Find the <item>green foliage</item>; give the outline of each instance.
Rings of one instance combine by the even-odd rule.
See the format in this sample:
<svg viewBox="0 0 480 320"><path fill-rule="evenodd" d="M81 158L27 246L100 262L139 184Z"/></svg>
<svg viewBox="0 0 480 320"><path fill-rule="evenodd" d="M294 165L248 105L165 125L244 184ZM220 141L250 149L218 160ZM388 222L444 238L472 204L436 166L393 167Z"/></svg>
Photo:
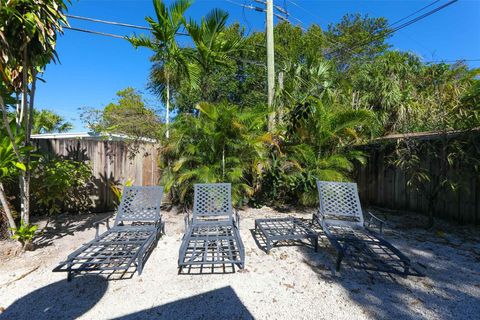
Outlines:
<svg viewBox="0 0 480 320"><path fill-rule="evenodd" d="M0 139L0 181L4 181L12 178L17 174L19 170L26 171L25 165L21 162L19 162L14 150L12 142L8 136L2 136Z"/></svg>
<svg viewBox="0 0 480 320"><path fill-rule="evenodd" d="M237 51L242 42L240 37L231 37L226 31L226 24L228 17L228 13L220 9L213 9L198 23L192 19L186 24L186 28L195 45L194 58L201 67L207 74L211 71L213 66L229 66L233 63L230 59L231 55Z"/></svg>
<svg viewBox="0 0 480 320"><path fill-rule="evenodd" d="M159 134L161 124L154 110L147 107L140 93L130 87L117 92L118 101L107 105L103 110L91 109L85 109L81 117L83 121L93 130L100 133L114 133L127 135L133 140L136 138L151 138L155 139Z"/></svg>
<svg viewBox="0 0 480 320"><path fill-rule="evenodd" d="M34 110L33 121L32 134L49 133L56 133L56 132L60 133L69 131L74 127L70 122L65 121L63 117L52 111L48 110Z"/></svg>
<svg viewBox="0 0 480 320"><path fill-rule="evenodd" d="M19 241L24 246L32 241L38 228L38 226L37 225L29 224L25 224L23 220L22 220L19 228L10 228L10 229L13 233L13 234L12 238Z"/></svg>
<svg viewBox="0 0 480 320"><path fill-rule="evenodd" d="M33 150L33 148L21 146L24 135L22 130L17 128L13 120L10 124L10 129L15 139L13 143L9 137L4 126L0 126L0 182L4 182L12 179L22 172L26 170L26 165L20 161L28 150ZM18 146L16 151L14 145Z"/></svg>
<svg viewBox="0 0 480 320"><path fill-rule="evenodd" d="M174 201L189 205L192 200L193 183L200 183L228 182L232 183L232 195L234 203L238 205L249 200L253 195L255 183L260 175L264 166L263 160L268 155L266 145L271 139L269 135L263 132L265 124L265 114L259 110L252 110L248 112L240 112L239 107L225 103L216 105L201 103L196 107L199 112L198 118L187 113L180 115L173 124L171 137L166 141L162 142L160 164L162 171L162 179L161 183L165 185L167 191L172 191Z"/></svg>
<svg viewBox="0 0 480 320"><path fill-rule="evenodd" d="M65 211L72 212L80 212L88 210L92 205L89 196L94 192L94 188L91 182L92 176L92 171L89 165L83 162L65 159L44 157L40 160L33 173L32 180L32 195L34 199L35 207L35 211L39 213L52 214L57 214Z"/></svg>
<svg viewBox="0 0 480 320"><path fill-rule="evenodd" d="M0 7L0 106L2 113L3 126L9 131L7 104L18 104L15 114L17 126L23 129L25 133L23 141L17 145L15 136L10 132L7 132L19 162L24 164L25 170L21 172L19 182L21 206L21 218L28 226L30 214L30 184L32 157L30 148L31 144L30 138L32 130L37 75L42 72L46 65L57 60L56 46L57 36L62 33L62 24L68 24L65 14L69 1L57 0L31 1L23 0L19 1L2 1ZM26 148L23 156L19 151L22 146ZM11 227L14 218L9 217Z"/></svg>
<svg viewBox="0 0 480 320"><path fill-rule="evenodd" d="M111 184L110 187L111 190L115 196L117 205L121 202L122 196L123 191L122 190L120 187L114 184ZM132 186L134 181L129 179L126 180L124 187L127 186Z"/></svg>
<svg viewBox="0 0 480 320"><path fill-rule="evenodd" d="M200 182L232 182L234 203L256 202L293 203L308 205L317 204L315 179L345 181L352 179L356 164L364 164L367 160L364 153L358 150L358 145L367 143L373 138L390 134L430 130L434 131L469 130L480 125L478 70L471 70L462 64L426 64L415 54L390 50L388 22L385 18L373 18L356 14L344 16L339 23L331 24L325 32L316 24L305 30L285 22L275 25L276 94L273 107L266 110L265 32L254 32L247 36L239 23L227 26L228 13L215 9L198 21L184 17L191 1L174 1L168 8L161 0L155 0L156 19L146 18L153 30L151 37L142 36L128 38L134 46L144 46L154 50L149 86L165 103L168 111L171 103L177 114L172 126L163 126L152 124L172 135L166 139L159 133L161 147L159 164L162 171L162 182L171 193L174 203L191 204L193 184ZM467 156L464 146L446 144L442 154L435 154L430 147L420 152L398 148L395 165L411 172L411 186L435 182L441 188L457 185L452 180L436 177L423 166L422 158L425 152L441 163L443 171ZM174 34L184 27L194 44L192 48L182 47L176 41Z"/></svg>
<svg viewBox="0 0 480 320"><path fill-rule="evenodd" d="M384 52L390 47L385 41L389 35L388 22L385 18L370 18L368 15L362 16L358 14L346 14L339 23L329 25L328 30L325 34L327 40L333 43L336 48L329 51L338 66L342 69L353 68L360 63L363 63L372 58Z"/></svg>
<svg viewBox="0 0 480 320"><path fill-rule="evenodd" d="M6 88L11 92L19 92L21 88L22 65L35 70L41 69L51 61L57 59L55 48L58 34L61 34L62 30L61 23L68 24L64 12L67 8L66 5L69 1L56 0L34 1L24 1L2 1L0 8L0 73L2 80L5 80Z"/></svg>
<svg viewBox="0 0 480 320"><path fill-rule="evenodd" d="M370 63L366 63L359 67L358 72L352 75L352 90L359 96L354 96L354 107L358 108L374 110L383 126L386 133L404 130L412 119L414 111L421 107L416 96L418 79L421 75L422 71L422 66L418 57L411 54L393 51L377 57Z"/></svg>
<svg viewBox="0 0 480 320"><path fill-rule="evenodd" d="M418 57L412 54L392 51L377 57L370 63L362 65L352 77L352 107L374 110L383 126L383 134L398 132L431 131L437 131L446 128L450 130L471 128L479 125L475 110L478 106L471 99L478 95L478 91L475 91L475 85L478 81L479 69L470 70L463 64L450 65L444 64L425 65L421 63Z"/></svg>
<svg viewBox="0 0 480 320"><path fill-rule="evenodd" d="M333 181L348 181L354 169L354 163L358 162L362 164L366 162L365 154L351 147L367 139L375 119L373 113L365 110L355 110L343 109L336 105L324 100L311 97L303 104L299 104L287 114L286 129L279 149L274 154L271 167L264 182L265 195L267 199L273 199L277 201L296 202L305 205L313 205L317 202L315 179Z"/></svg>
<svg viewBox="0 0 480 320"><path fill-rule="evenodd" d="M454 193L461 189L465 192L470 192L470 186L464 184L471 175L479 177L480 171L480 144L478 140L478 133L466 131L458 134L444 132L422 140L408 138L398 140L393 152L390 156L390 163L394 166L399 168L406 173L408 186L417 190L427 201L426 213L429 217L429 226L433 225L433 218L434 212L437 208L437 200L441 194L449 191Z"/></svg>

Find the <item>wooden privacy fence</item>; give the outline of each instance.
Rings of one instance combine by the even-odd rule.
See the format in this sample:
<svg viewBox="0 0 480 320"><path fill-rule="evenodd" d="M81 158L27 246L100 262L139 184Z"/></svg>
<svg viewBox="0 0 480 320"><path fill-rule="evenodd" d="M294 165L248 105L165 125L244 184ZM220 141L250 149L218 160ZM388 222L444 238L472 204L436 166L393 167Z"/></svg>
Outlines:
<svg viewBox="0 0 480 320"><path fill-rule="evenodd" d="M393 150L394 143L386 144L369 145L364 149L369 157L367 165L358 167L356 179L362 203L367 206L375 206L402 211L410 211L422 213L426 213L428 203L426 197L412 186L407 186L407 174L400 169L390 164L389 156ZM463 223L480 224L480 176L473 170L466 170L460 167L454 167L446 175L452 177L461 175L462 185L458 191L454 192L446 188L438 195L433 216ZM439 168L438 160L431 159L426 155L422 155L420 160L434 172L438 172Z"/></svg>
<svg viewBox="0 0 480 320"><path fill-rule="evenodd" d="M33 140L38 148L42 151L69 159L80 161L84 161L90 164L93 174L93 189L90 194L94 204L92 210L97 212L108 211L114 209L114 195L111 189L111 184L120 186L124 184L127 179L133 180L135 185L157 185L159 181L160 176L157 163L158 153L156 144L147 142L138 145L133 153L130 147L125 141L117 140L104 140L96 138L37 138Z"/></svg>

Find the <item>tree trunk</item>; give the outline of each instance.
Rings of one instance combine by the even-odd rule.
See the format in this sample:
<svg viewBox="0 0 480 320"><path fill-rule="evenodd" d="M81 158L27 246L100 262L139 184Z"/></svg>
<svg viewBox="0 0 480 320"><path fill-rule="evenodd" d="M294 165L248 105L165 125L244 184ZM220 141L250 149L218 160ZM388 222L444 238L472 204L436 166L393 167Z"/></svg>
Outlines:
<svg viewBox="0 0 480 320"><path fill-rule="evenodd" d="M169 136L169 125L170 103L170 87L169 78L167 74L166 81L166 96L167 94L166 101L166 137L168 140Z"/></svg>
<svg viewBox="0 0 480 320"><path fill-rule="evenodd" d="M9 225L10 228L15 229L17 228L16 224L11 212L8 202L3 184L0 181L0 202L7 217ZM11 237L13 233L9 228L9 233Z"/></svg>
<svg viewBox="0 0 480 320"><path fill-rule="evenodd" d="M274 110L270 110L268 117L268 130L269 132L273 132L276 126L276 112Z"/></svg>
<svg viewBox="0 0 480 320"><path fill-rule="evenodd" d="M26 46L23 53L24 54L22 73L22 89L21 112L20 123L23 122L25 130L25 143L29 140L27 128L28 126L28 103L27 99L28 95L28 79L27 56L27 51ZM25 224L29 224L29 186L28 184L29 180L26 175L26 172L22 172L21 176L19 178L20 191L21 207L21 219ZM21 160L27 168L28 168L28 164Z"/></svg>
<svg viewBox="0 0 480 320"><path fill-rule="evenodd" d="M30 147L31 145L31 134L33 122L34 106L34 98L36 90L36 72L33 68L31 71L32 78L32 82L30 91L29 96L29 101L27 111L29 111L25 113L25 146ZM31 155L29 148L28 150L27 148L24 162L26 169L24 175L24 195L25 201L24 205L23 220L26 225L30 224L29 223L30 209L30 189L31 171L30 167Z"/></svg>
<svg viewBox="0 0 480 320"><path fill-rule="evenodd" d="M277 98L278 108L277 118L277 122L280 126L283 124L284 116L284 104L282 100L282 98L278 99ZM283 93L284 87L284 72L282 71L283 72L279 72L278 79L278 91L279 93Z"/></svg>
<svg viewBox="0 0 480 320"><path fill-rule="evenodd" d="M223 145L222 154L222 179L223 181L221 182L224 182L225 176L225 144Z"/></svg>
<svg viewBox="0 0 480 320"><path fill-rule="evenodd" d="M19 97L19 93L17 92L15 92L16 114L16 121L17 129L20 128L21 124L21 118L20 120L21 112L21 105Z"/></svg>

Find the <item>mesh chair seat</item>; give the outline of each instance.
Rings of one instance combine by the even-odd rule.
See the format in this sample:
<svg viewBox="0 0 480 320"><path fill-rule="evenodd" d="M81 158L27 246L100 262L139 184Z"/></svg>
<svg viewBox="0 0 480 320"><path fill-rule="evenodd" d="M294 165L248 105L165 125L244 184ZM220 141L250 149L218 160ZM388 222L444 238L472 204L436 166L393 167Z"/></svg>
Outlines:
<svg viewBox="0 0 480 320"><path fill-rule="evenodd" d="M187 218L186 222L187 224L186 229L179 252L178 266L180 273L184 267L190 267L196 265L237 265L242 269L244 266L244 247L240 235L238 227L238 220L233 219L233 210L231 202L231 185L226 183L219 183L215 184L195 184L194 189L194 205L191 219Z"/></svg>

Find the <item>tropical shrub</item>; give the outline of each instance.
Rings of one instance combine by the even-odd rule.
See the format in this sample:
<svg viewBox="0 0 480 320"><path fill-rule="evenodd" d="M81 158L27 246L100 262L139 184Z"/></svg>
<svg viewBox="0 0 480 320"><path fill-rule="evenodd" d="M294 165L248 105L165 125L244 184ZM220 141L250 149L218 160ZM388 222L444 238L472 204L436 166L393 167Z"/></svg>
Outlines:
<svg viewBox="0 0 480 320"><path fill-rule="evenodd" d="M32 134L49 133L59 132L60 133L70 131L73 127L73 125L67 121L60 115L53 111L44 109L42 110L34 110L33 117Z"/></svg>
<svg viewBox="0 0 480 320"><path fill-rule="evenodd" d="M33 239L38 228L38 226L37 225L29 224L25 224L23 220L22 219L20 226L17 228L13 228L9 229L13 232L13 234L12 238L19 241L22 245L24 249L27 249L28 244L30 244Z"/></svg>
<svg viewBox="0 0 480 320"><path fill-rule="evenodd" d="M170 191L174 202L189 205L192 201L194 183L205 183L228 182L232 183L232 196L235 204L240 205L246 202L251 198L263 170L268 151L267 146L271 141L270 135L264 132L266 114L259 110L241 111L237 106L226 103L215 104L201 103L196 106L199 113L198 117L191 114L183 114L178 116L171 128L171 137L163 143L161 150L160 167L162 171L162 179L161 183L165 185L166 191Z"/></svg>
<svg viewBox="0 0 480 320"><path fill-rule="evenodd" d="M276 201L299 203L303 205L312 205L318 202L316 191L316 180L343 181L349 181L356 161L363 164L367 161L363 152L354 149L353 147L367 138L375 121L374 113L366 110L359 110L343 109L339 106L330 104L328 100L309 97L304 104L298 105L287 114L285 131L283 142L277 152L272 153L272 162L264 183L265 196Z"/></svg>
<svg viewBox="0 0 480 320"><path fill-rule="evenodd" d="M19 175L26 170L26 165L19 160L25 155L27 150L31 150L34 148L22 146L20 144L24 137L23 130L17 128L13 120L8 125L9 132L11 133L14 138L13 142L9 137L5 126L0 126L0 203L11 231L16 228L14 212L7 193L6 183L10 183Z"/></svg>
<svg viewBox="0 0 480 320"><path fill-rule="evenodd" d="M92 182L92 171L89 165L84 162L58 158L51 158L45 155L38 163L33 173L32 182L32 194L36 205L35 210L36 213L52 214L57 214L65 211L70 212L78 212L87 211L92 205L90 195L94 188Z"/></svg>
<svg viewBox="0 0 480 320"><path fill-rule="evenodd" d="M123 192L123 188L122 188L117 185L112 183L110 186L110 188L115 197L115 205L117 206L120 204ZM134 182L133 180L127 179L127 180L125 183L124 187L127 186L132 186Z"/></svg>

